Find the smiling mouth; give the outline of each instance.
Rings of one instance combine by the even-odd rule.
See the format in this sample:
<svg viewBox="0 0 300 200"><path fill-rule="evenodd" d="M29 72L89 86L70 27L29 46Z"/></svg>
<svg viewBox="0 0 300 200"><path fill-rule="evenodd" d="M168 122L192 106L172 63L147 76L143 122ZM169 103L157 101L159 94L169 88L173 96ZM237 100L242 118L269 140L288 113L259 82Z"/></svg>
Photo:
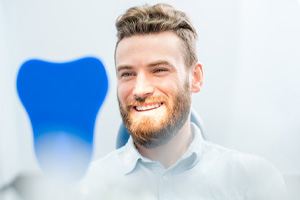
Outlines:
<svg viewBox="0 0 300 200"><path fill-rule="evenodd" d="M133 107L136 111L141 112L153 110L158 108L162 106L164 104L162 103L151 103L153 104L148 104L140 106L135 106Z"/></svg>

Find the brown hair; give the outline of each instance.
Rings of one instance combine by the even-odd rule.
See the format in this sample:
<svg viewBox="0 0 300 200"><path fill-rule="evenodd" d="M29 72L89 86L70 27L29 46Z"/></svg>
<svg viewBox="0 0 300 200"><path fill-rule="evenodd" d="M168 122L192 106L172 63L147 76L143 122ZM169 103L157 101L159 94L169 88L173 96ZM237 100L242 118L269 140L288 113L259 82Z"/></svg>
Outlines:
<svg viewBox="0 0 300 200"><path fill-rule="evenodd" d="M185 48L184 55L185 63L188 67L191 66L197 62L196 48L196 44L197 34L195 29L192 25L189 19L184 12L177 10L173 7L167 4L157 4L152 6L146 5L138 7L132 7L128 9L125 13L117 18L116 24L118 41L117 40L116 49L119 42L124 38L130 37L134 35L140 35L145 34L158 33L166 31L170 31L175 33L183 42L184 50Z"/></svg>

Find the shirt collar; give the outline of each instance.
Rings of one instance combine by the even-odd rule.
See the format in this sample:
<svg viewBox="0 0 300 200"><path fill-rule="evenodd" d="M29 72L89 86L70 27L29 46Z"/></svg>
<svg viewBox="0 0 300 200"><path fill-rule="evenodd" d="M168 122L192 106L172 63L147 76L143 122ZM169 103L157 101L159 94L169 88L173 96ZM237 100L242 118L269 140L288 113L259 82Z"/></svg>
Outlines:
<svg viewBox="0 0 300 200"><path fill-rule="evenodd" d="M199 160L201 153L201 143L203 142L203 138L200 129L193 123L191 123L191 130L194 136L193 140L190 145L188 149L184 154L172 168L178 168L177 165L181 164L179 163L184 163L183 167L187 169L188 168L192 168ZM124 174L128 174L134 171L140 159L141 160L145 162L154 162L149 159L144 157L140 154L136 148L132 139L132 137L131 136L125 146L121 148L119 152L119 156L121 160L125 167L124 170Z"/></svg>

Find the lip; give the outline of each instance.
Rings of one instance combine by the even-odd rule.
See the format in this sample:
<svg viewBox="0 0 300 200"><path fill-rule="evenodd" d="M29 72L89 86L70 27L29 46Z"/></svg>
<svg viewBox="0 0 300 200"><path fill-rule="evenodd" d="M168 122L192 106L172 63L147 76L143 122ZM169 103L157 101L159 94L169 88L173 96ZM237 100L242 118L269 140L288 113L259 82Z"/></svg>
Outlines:
<svg viewBox="0 0 300 200"><path fill-rule="evenodd" d="M152 103L144 104L136 106L133 106L133 109L138 112L144 112L154 110L159 108L164 104L161 102L157 102L159 103Z"/></svg>

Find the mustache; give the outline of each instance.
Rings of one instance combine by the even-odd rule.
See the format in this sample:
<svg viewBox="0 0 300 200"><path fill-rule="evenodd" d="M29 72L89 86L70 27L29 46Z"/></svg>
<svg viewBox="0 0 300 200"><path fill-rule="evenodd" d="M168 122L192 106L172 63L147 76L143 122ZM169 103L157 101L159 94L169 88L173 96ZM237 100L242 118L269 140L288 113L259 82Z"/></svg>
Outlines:
<svg viewBox="0 0 300 200"><path fill-rule="evenodd" d="M167 101L167 98L159 96L157 97L137 97L133 100L126 103L126 105L128 108L136 106L142 106L146 104L161 103L163 103Z"/></svg>

